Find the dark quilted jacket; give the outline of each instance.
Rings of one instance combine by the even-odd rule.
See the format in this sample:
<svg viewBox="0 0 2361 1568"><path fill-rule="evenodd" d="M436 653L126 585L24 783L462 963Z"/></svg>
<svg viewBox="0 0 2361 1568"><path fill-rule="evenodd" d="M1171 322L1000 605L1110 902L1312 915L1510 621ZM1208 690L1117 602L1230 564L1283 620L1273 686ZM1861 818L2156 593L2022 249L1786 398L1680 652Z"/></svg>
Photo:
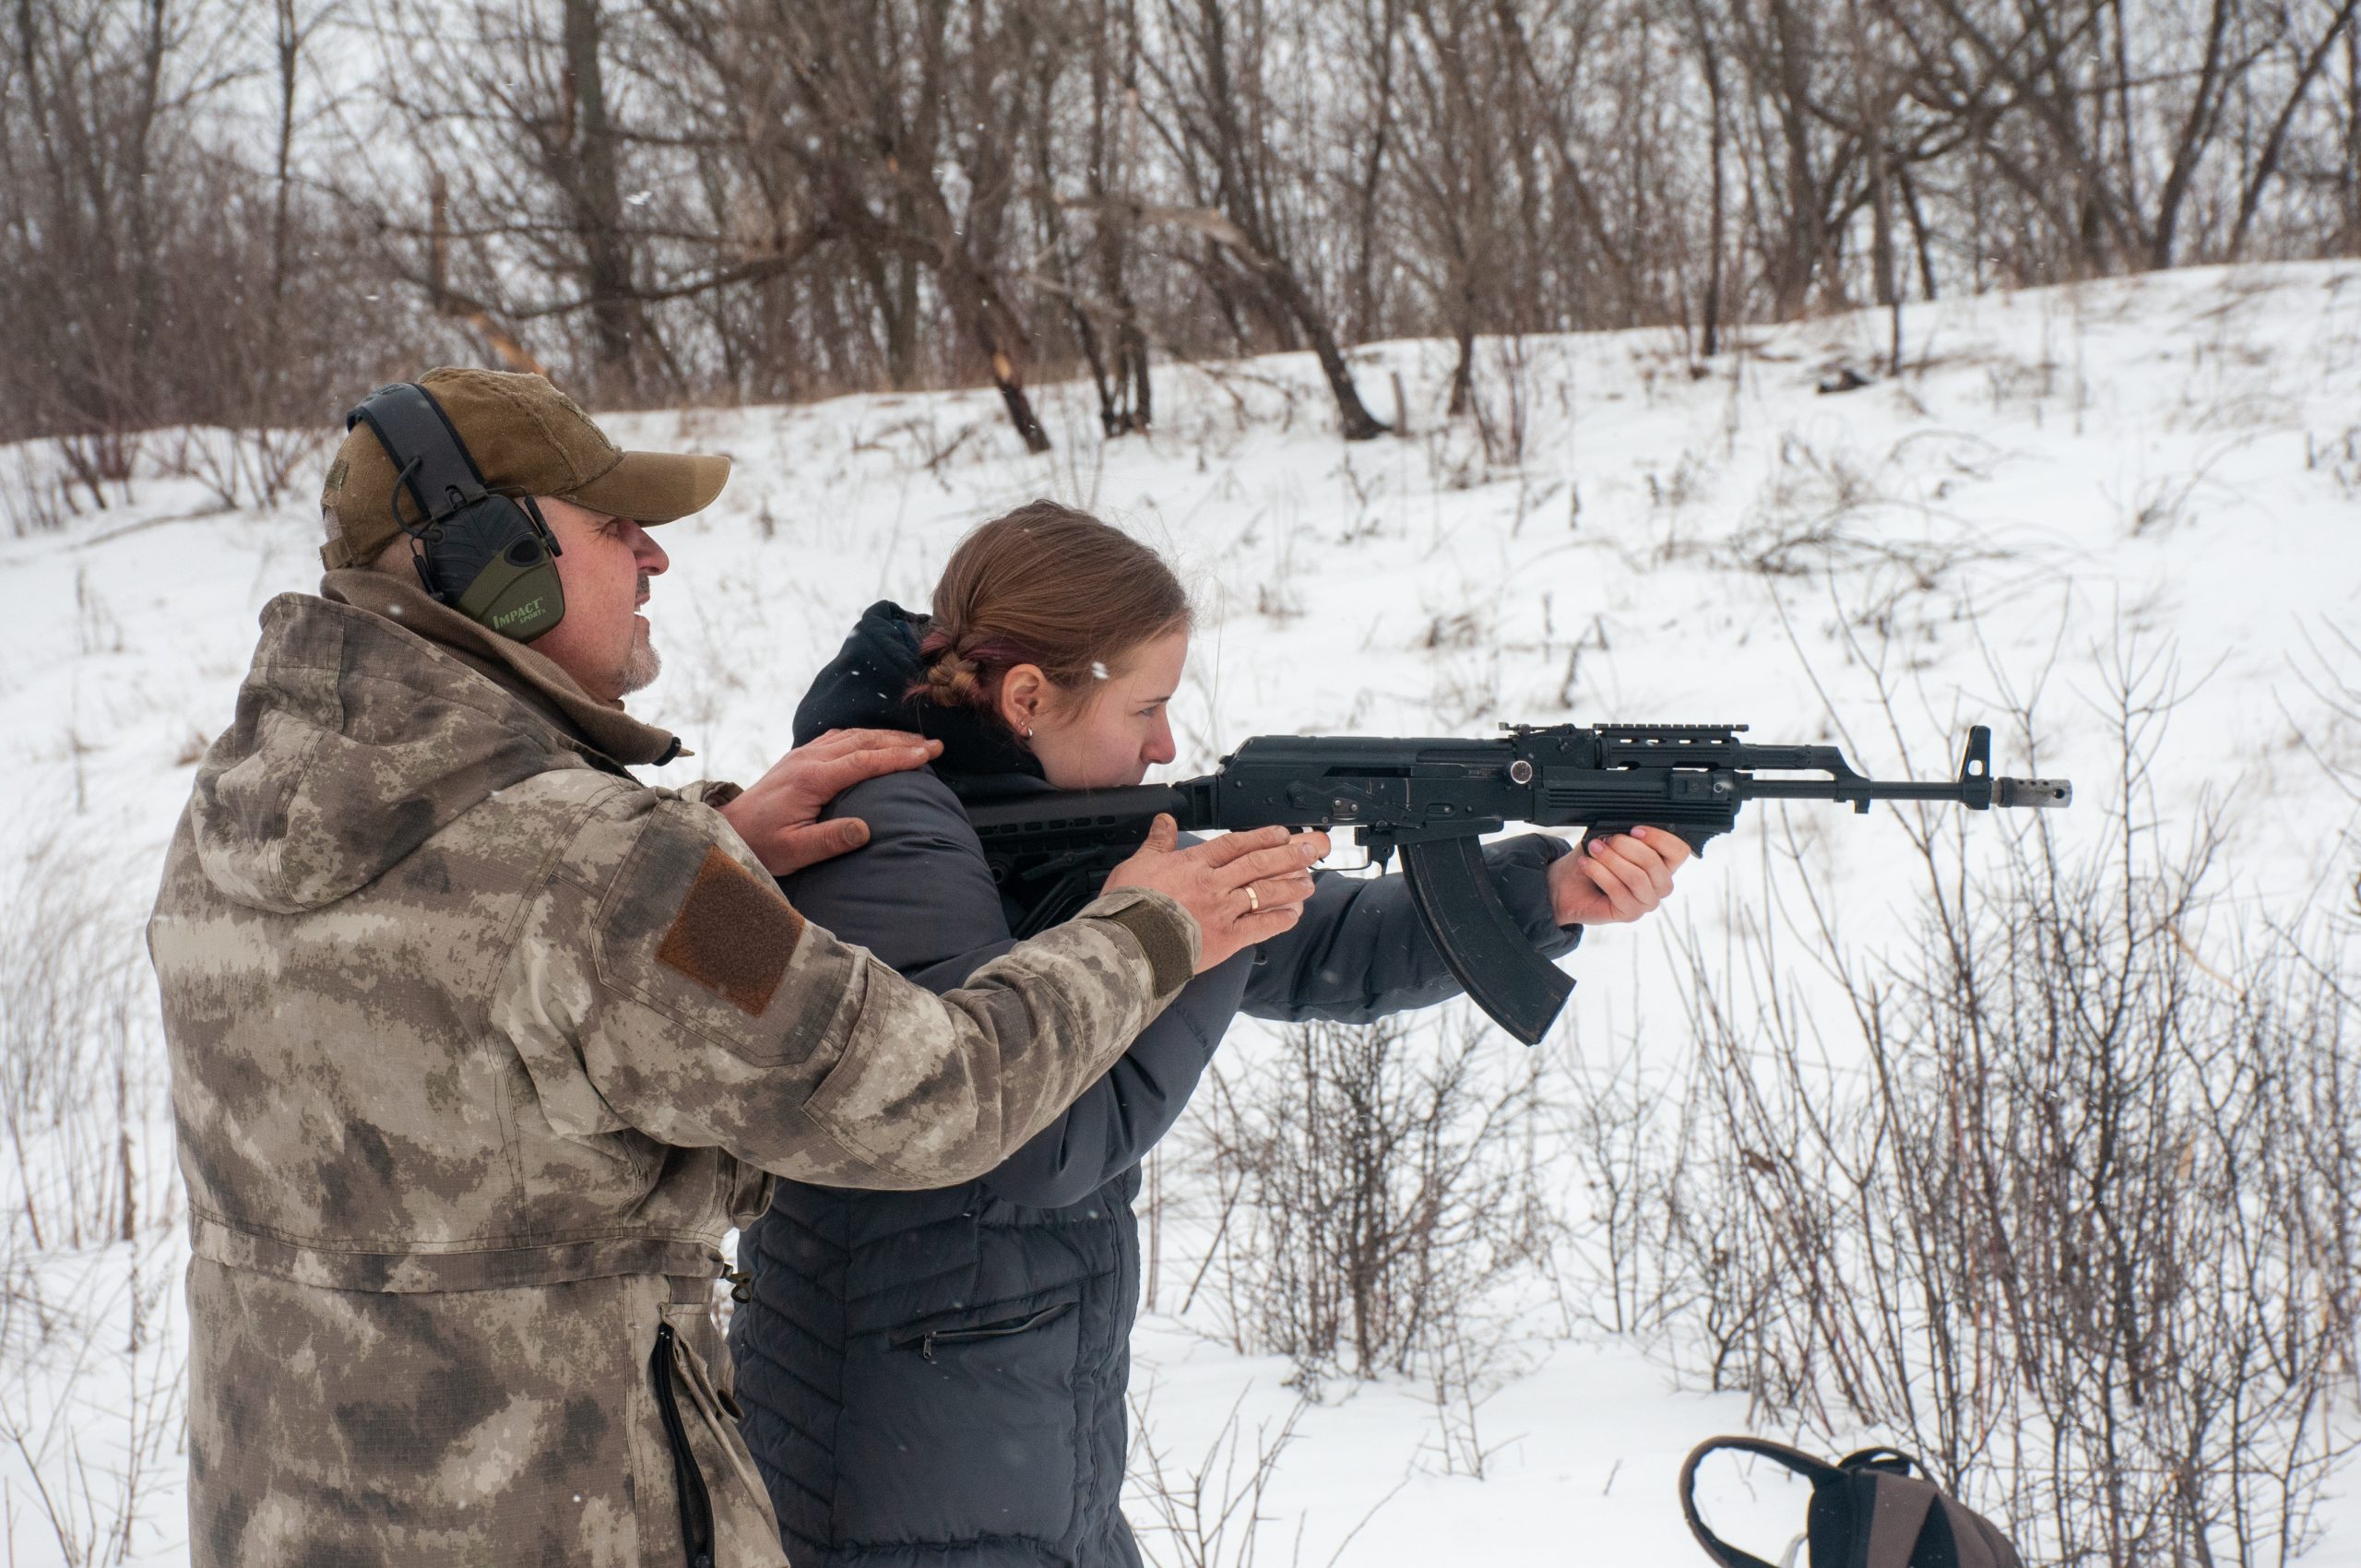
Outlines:
<svg viewBox="0 0 2361 1568"><path fill-rule="evenodd" d="M1197 979L1083 1098L1000 1170L967 1187L928 1192L858 1192L780 1182L770 1211L740 1242L753 1293L730 1328L744 1432L770 1489L796 1568L996 1568L1004 1564L1132 1565L1139 1557L1118 1507L1126 1441L1127 1344L1142 1276L1133 1205L1142 1155L1175 1123L1233 1015L1356 1021L1442 1000L1457 989L1418 925L1402 881L1324 874L1303 922L1285 936ZM900 704L917 657L908 616L884 604L873 609L797 714L798 742L831 726L921 723L947 742L939 768L875 780L847 792L835 808L869 823L871 845L782 884L803 914L923 984L946 991L1008 945L1014 911L1002 906L957 793L1047 788L1002 734ZM1578 935L1550 921L1545 869L1565 846L1534 836L1487 849L1504 897L1545 952L1568 951Z"/></svg>

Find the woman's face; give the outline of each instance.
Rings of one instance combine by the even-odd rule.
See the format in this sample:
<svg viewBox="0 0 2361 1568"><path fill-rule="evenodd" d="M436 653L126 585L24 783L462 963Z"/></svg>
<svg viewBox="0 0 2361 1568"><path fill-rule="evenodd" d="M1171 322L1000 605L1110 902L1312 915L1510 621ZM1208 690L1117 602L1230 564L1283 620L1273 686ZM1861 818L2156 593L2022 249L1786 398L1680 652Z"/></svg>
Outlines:
<svg viewBox="0 0 2361 1568"><path fill-rule="evenodd" d="M1188 633L1181 629L1153 638L1134 648L1122 663L1085 691L1059 694L1030 666L1019 666L1003 680L1001 699L1002 717L1020 734L1031 730L1030 743L1050 785L1072 790L1140 784L1150 766L1171 762L1176 754L1166 708L1179 683L1188 650Z"/></svg>

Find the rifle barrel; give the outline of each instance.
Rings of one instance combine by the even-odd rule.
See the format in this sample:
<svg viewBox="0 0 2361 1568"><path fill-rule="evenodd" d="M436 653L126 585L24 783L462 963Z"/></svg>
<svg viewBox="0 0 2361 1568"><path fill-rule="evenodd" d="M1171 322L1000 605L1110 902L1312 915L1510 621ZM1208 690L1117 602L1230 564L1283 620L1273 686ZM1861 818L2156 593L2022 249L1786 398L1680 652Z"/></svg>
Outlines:
<svg viewBox="0 0 2361 1568"><path fill-rule="evenodd" d="M1921 780L1882 781L1861 778L1814 780L1747 778L1738 788L1739 798L1847 801L1881 800L1953 802L1975 805L1984 788L1984 780ZM2042 808L2060 807L2070 803L2071 785L2063 780L1999 778L1990 780L1989 805Z"/></svg>

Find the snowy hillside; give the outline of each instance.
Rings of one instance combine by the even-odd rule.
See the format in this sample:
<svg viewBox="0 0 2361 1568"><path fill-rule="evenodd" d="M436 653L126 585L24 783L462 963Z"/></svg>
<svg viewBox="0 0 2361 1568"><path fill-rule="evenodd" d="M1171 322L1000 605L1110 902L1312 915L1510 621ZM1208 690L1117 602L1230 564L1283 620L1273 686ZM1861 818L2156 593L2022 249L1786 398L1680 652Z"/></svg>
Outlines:
<svg viewBox="0 0 2361 1568"><path fill-rule="evenodd" d="M2361 947L2361 733L2340 719L2361 681L2361 268L2322 266L2175 274L1910 308L1905 373L1825 396L1824 375L1880 368L1882 315L1758 330L1695 375L1676 336L1629 333L1489 349L1479 385L1493 440L1442 416L1447 345L1380 344L1355 356L1364 397L1407 436L1346 446L1309 355L1160 370L1154 436L1101 444L1086 387L1042 389L1054 453L1025 457L989 393L850 398L818 406L631 415L606 422L628 445L728 452L738 466L718 505L660 534L674 564L648 607L666 673L632 704L698 754L657 778L752 777L776 754L802 686L863 605L885 597L916 606L965 528L1038 493L1095 509L1169 552L1196 590L1202 623L1175 717L1184 776L1258 731L1483 734L1503 721L1738 721L1759 741L1837 742L1872 776L1950 776L1970 723L1990 722L2000 771L2073 778L2081 800L2047 826L2068 850L2107 834L2118 744L2111 690L2179 699L2153 744L2153 809L2171 826L2225 807L2225 878L2204 924L2177 933L2218 967L2252 930L2308 921ZM160 856L204 742L227 722L263 602L316 581L317 517L305 494L270 512L213 510L197 482L150 472L61 531L0 540L10 613L0 624L0 725L25 747L0 879L6 1049L52 1051L61 1037L23 1016L36 963L62 962L55 932L92 921L77 974L134 959ZM11 1562L181 1560L179 1259L162 1072L143 996L119 1079L106 1051L8 1068L6 1294L0 1324L0 1479ZM1520 1330L1489 1401L1458 1418L1417 1382L1316 1381L1259 1499L1263 1558L1393 1567L1448 1560L1698 1562L1670 1493L1686 1446L1747 1420L1744 1398L1679 1391L1661 1360L1559 1302ZM1904 932L1923 884L1900 815L1806 807L1755 814L1693 868L1656 921L1591 934L1556 1051L1560 1099L1610 1059L1676 1065L1687 1046L1680 932L1708 959L1795 890L1790 846L1837 895L1845 934L1872 950ZM1298 1404L1286 1360L1237 1355L1203 1292L1181 1313L1204 1230L1177 1199L1134 1384L1163 1467L1199 1471L1233 1410L1232 1496ZM2361 1562L2361 1503L2336 1501L2308 1562ZM1971 860L2027 826L1993 816L1964 824ZM1225 1055L1267 1058L1274 1037L1242 1028ZM1242 1563L1243 1510L1212 1562ZM1570 1219L1588 1199L1570 1175L1557 1192ZM1182 1181L1185 1128L1160 1179ZM0 476L40 457L0 452Z"/></svg>

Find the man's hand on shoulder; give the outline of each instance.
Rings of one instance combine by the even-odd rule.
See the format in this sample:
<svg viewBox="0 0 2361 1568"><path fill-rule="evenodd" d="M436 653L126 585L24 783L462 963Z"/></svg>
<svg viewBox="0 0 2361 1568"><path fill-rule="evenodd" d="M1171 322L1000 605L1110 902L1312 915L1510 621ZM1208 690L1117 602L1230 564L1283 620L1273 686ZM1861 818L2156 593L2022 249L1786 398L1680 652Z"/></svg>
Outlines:
<svg viewBox="0 0 2361 1568"><path fill-rule="evenodd" d="M718 809L771 873L780 877L862 846L869 838L868 826L856 817L822 822L821 814L838 793L863 780L923 766L940 754L941 744L907 732L877 730L837 730L788 754L753 784Z"/></svg>

